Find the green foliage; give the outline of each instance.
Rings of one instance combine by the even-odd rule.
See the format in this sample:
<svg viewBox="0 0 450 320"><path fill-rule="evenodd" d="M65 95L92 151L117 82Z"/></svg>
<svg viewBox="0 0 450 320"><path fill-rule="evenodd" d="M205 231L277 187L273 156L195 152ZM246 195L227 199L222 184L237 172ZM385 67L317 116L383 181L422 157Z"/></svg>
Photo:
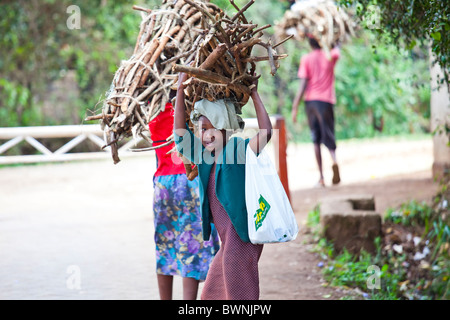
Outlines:
<svg viewBox="0 0 450 320"><path fill-rule="evenodd" d="M317 207L308 214L308 226L312 231L313 237L317 243L315 251L320 254L322 262L318 263L329 286L342 287L346 289L355 289L364 299L381 300L416 299L437 299L448 300L450 296L450 226L450 218L448 206L450 192L448 188L449 181L441 183L442 188L436 196L433 204L429 205L424 202L411 201L403 204L397 209L387 209L384 224L390 229L396 228L397 232L403 232L405 238L417 235L416 239L421 245L417 244L408 246L406 242L400 243L404 249L396 251L392 249L392 244L386 234L383 238L377 238L375 244L377 249L375 254L370 254L364 251L354 255L344 249L342 253L336 253L332 244L325 239L320 237L319 225L320 213ZM373 275L379 277L380 288L368 288ZM393 243L397 245L399 238ZM430 250L425 255L425 250Z"/></svg>
<svg viewBox="0 0 450 320"><path fill-rule="evenodd" d="M7 99L0 99L0 113L7 116L0 118L0 126L42 125L49 124L70 124L74 121L80 122L88 109L92 109L101 94L107 90L121 59L127 59L131 54L138 32L141 19L138 13L131 8L134 3L125 0L117 1L89 1L85 0L75 1L22 1L8 1L0 5L0 57L0 80L0 89L6 93ZM49 112L44 112L43 106L51 92L51 88L55 81L62 80L69 70L76 70L76 91L80 93L75 97L68 97L59 108L64 108L66 116L57 117ZM77 5L80 9L80 29L70 29L66 23L72 13L66 11L70 5ZM154 0L147 3L148 7L158 2ZM78 114L76 121L69 115Z"/></svg>
<svg viewBox="0 0 450 320"><path fill-rule="evenodd" d="M401 224L408 227L425 227L429 226L430 220L432 217L433 211L431 207L424 202L419 203L415 200L411 200L411 201L403 204L397 209L388 209L386 214L385 221L390 221L396 224Z"/></svg>
<svg viewBox="0 0 450 320"><path fill-rule="evenodd" d="M371 33L363 33L362 37L342 46L341 55L335 70L336 78L335 82L337 101L335 106L336 128L336 135L338 139L372 137L382 134L388 135L423 132L429 131L429 122L430 114L429 109L430 93L428 63L423 52L419 52L415 54L399 53L394 46L377 46L376 51L370 46L377 41ZM289 54L289 58L282 60L276 77L268 76L268 66L260 64L262 75L260 87L265 102L270 112L282 114L287 120L288 128L296 140L309 141L309 131L305 113L300 112L298 126L292 125L290 114L293 100L299 84L297 72L301 55L307 53L309 49L302 44L291 41L286 44L285 49Z"/></svg>
<svg viewBox="0 0 450 320"><path fill-rule="evenodd" d="M376 275L380 280L380 289L369 289L370 294L368 293L363 294L363 297L375 300L398 300L398 285L404 277L404 272L392 272L387 264L383 264L380 268L378 263L381 262L368 253L362 251L360 255L354 255L345 250L329 262L327 267L322 271L325 277L331 286L339 286L349 288L360 288L367 292L367 287L368 281L373 280L369 277ZM374 273L371 267L376 266L379 268L379 272Z"/></svg>
<svg viewBox="0 0 450 320"><path fill-rule="evenodd" d="M413 49L417 44L430 45L431 49L435 56L434 62L439 64L444 73L444 78L440 79L440 83L446 82L448 87L450 80L450 7L447 1L436 0L424 1L380 0L339 0L342 5L349 7L353 5L356 7L356 12L361 19L376 18L379 26L372 26L374 31L378 34L379 38L400 48ZM374 17L374 15L379 15L379 17Z"/></svg>
<svg viewBox="0 0 450 320"><path fill-rule="evenodd" d="M376 136L381 131L389 135L405 133L422 132L428 130L429 111L429 80L427 60L404 52L399 52L392 46L377 46L376 51L370 46L377 42L372 33L363 33L361 39L355 39L352 44L343 47L341 58L336 67L336 87L337 101L335 110L337 119L336 124L337 138L370 137ZM425 56L422 52L418 52L421 56Z"/></svg>

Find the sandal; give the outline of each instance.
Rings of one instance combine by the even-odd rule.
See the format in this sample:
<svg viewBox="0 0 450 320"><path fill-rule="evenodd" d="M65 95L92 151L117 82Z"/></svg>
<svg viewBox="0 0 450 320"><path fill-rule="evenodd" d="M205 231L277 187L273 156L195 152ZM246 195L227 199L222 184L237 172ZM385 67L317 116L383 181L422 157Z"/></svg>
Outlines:
<svg viewBox="0 0 450 320"><path fill-rule="evenodd" d="M315 186L315 188L325 188L325 184L323 179L320 179Z"/></svg>
<svg viewBox="0 0 450 320"><path fill-rule="evenodd" d="M341 180L340 179L339 169L337 164L333 164L332 168L333 172L333 177L332 181L333 185L334 185L338 184Z"/></svg>

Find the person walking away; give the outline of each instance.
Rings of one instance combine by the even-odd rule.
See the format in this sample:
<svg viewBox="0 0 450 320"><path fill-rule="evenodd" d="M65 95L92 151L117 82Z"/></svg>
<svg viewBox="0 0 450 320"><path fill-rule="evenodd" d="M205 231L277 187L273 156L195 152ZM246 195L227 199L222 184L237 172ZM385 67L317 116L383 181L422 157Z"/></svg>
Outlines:
<svg viewBox="0 0 450 320"><path fill-rule="evenodd" d="M183 277L183 300L196 300L198 292L199 282L205 280L211 263L219 248L219 242L217 232L213 227L210 237L204 241L202 237L202 226L199 205L198 177L191 181L187 179L185 167L176 152L167 154L175 146L173 144L156 149L157 167L153 180L154 184L154 193L153 204L155 232L154 237L156 248L156 266L157 278L160 296L161 300L171 300L173 289L173 276L179 276ZM167 103L164 111L149 123L149 127L154 146L166 143L166 139L173 133L173 127L174 111L171 103Z"/></svg>
<svg viewBox="0 0 450 320"><path fill-rule="evenodd" d="M320 188L325 186L322 164L321 144L325 145L329 151L333 162L332 169L333 173L332 184L335 185L341 181L340 177L339 168L336 158L336 149L335 128L334 105L336 102L334 69L337 61L340 55L340 51L338 47L334 47L330 53L330 58L329 60L317 41L313 36L307 35L312 51L301 58L298 74L300 81L299 89L293 102L292 115L293 123L297 122L298 107L303 98L305 102L305 109L314 146L315 156L320 175L318 185Z"/></svg>

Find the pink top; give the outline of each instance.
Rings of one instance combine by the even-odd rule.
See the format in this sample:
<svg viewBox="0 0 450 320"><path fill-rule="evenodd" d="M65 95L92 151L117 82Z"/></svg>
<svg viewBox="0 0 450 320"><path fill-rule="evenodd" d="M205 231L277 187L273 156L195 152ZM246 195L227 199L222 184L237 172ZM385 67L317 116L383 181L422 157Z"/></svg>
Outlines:
<svg viewBox="0 0 450 320"><path fill-rule="evenodd" d="M302 57L300 62L300 66L298 72L298 77L308 79L304 100L306 101L317 100L327 102L332 104L336 104L336 99L334 83L335 79L334 74L334 67L340 55L340 51L337 47L330 51L331 57L329 61L324 53L321 49L316 49Z"/></svg>

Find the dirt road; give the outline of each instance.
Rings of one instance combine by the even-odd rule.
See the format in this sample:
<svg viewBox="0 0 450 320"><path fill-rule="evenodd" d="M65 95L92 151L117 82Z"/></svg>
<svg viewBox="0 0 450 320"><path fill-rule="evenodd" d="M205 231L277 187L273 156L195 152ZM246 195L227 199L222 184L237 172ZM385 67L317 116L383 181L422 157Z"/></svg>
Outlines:
<svg viewBox="0 0 450 320"><path fill-rule="evenodd" d="M155 168L155 158L150 154L144 157L124 159L119 165L113 165L111 160L4 168L0 168L0 299L158 299L155 271L152 210L152 178ZM291 145L288 150L288 164L292 203L301 229L308 213L324 197L357 193L369 193L375 196L377 210L381 212L408 199L429 200L438 188L431 178L432 150L431 139L411 140L381 140L339 143L338 156L341 166L342 183L338 186L321 189L312 188L318 179L311 144ZM261 299L337 299L343 294L333 289L323 287L317 257L309 251L304 235L300 234L297 240L290 243L265 246L260 263ZM324 152L326 180L332 179L328 154ZM175 299L181 299L181 280L175 279Z"/></svg>

